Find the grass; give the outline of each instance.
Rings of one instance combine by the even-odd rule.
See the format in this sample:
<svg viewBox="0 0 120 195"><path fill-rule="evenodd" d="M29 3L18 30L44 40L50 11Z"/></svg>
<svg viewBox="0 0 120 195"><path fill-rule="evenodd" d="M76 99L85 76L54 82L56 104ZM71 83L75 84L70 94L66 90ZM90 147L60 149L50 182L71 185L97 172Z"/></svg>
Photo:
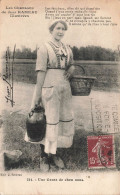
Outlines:
<svg viewBox="0 0 120 195"><path fill-rule="evenodd" d="M108 91L112 89L112 90L117 91L120 86L120 80L119 82L120 73L120 69L119 62L97 61L75 61L75 64L82 65L84 68L86 73L84 74L87 76L95 76L96 78L96 80L94 84L94 89L97 90L104 90ZM14 80L18 82L33 83L33 84L36 83L35 63L35 60L25 59L17 59L15 60L14 69ZM78 67L76 67L76 73L83 74L82 69ZM5 73L5 60L2 67L3 71L2 71L4 75Z"/></svg>
<svg viewBox="0 0 120 195"><path fill-rule="evenodd" d="M14 165L10 167L7 168L10 169L18 169L28 171L40 171L39 167L40 147L39 145L35 144L27 143L24 141L24 137L26 130L26 116L22 114L14 113L14 111L11 115L8 111L4 111L3 115L4 125L4 135L3 148L7 149L8 150L21 150L23 154L19 163ZM88 169L87 162L88 164L87 151L87 136L90 135L99 135L103 133L99 132L86 132L83 128L79 126L79 128L77 127L74 138L73 144L71 148L65 149L58 149L58 154L61 156L65 163L66 167L67 168L63 171L73 171L82 170L87 171ZM116 166L119 171L120 169L120 150L119 152L120 144L120 136L116 135L115 136L115 142L116 162ZM56 171L60 171L55 169L51 169L52 172ZM78 109L76 112L80 112ZM105 170L108 171L108 169Z"/></svg>
<svg viewBox="0 0 120 195"><path fill-rule="evenodd" d="M4 130L3 149L12 150L21 150L23 154L19 163L20 164L16 164L8 168L11 169L16 168L21 170L32 171L30 170L39 171L39 165L40 149L39 145L24 142L24 137L26 130L26 114L21 114L18 112L14 112L10 113L10 110L5 109L3 113L3 126ZM100 132L86 132L83 125L80 125L86 121L89 122L86 118L84 121L84 117L86 117L85 112L88 113L89 109L87 104L86 99L82 100L84 105L82 108L79 106L77 101L75 106L74 104L75 116L75 122L76 126L75 127L76 131L75 132L74 141L72 147L67 149L58 149L58 153L63 159L66 165L66 171L71 171L82 170L87 171L87 161L88 163L87 154L87 135L100 135ZM83 62L78 62L83 65L86 71L86 75L91 76L95 76L97 79L94 85L94 90L111 91L119 91L120 83L118 79L120 75L120 66L115 62L90 62L87 61ZM22 87L23 92L20 96L19 92L20 88L16 92L16 101L17 105L20 104L20 109L24 110L28 110L30 104L32 93L32 85L27 86L26 82L27 83L36 83L36 76L34 72L35 68L35 60L17 60L14 66L14 80L19 81L24 83ZM115 137L116 166L119 171L120 169L120 137L118 133ZM3 67L3 73L5 70L5 63ZM57 171L55 170L51 170L52 172ZM80 70L80 71L82 75L82 70Z"/></svg>

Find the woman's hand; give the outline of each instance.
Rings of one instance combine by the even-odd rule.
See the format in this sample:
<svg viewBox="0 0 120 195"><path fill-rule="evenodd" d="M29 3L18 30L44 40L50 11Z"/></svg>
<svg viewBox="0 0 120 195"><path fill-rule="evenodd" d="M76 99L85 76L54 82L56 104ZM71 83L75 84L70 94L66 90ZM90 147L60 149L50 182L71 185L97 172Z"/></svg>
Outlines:
<svg viewBox="0 0 120 195"><path fill-rule="evenodd" d="M68 80L70 79L70 75L66 70L64 74L64 75L67 81Z"/></svg>
<svg viewBox="0 0 120 195"><path fill-rule="evenodd" d="M41 71L40 70L37 74L37 82L35 87L33 96L32 100L31 109L30 110L35 108L35 105L41 105L42 107L42 88L45 78L46 73Z"/></svg>
<svg viewBox="0 0 120 195"><path fill-rule="evenodd" d="M44 107L42 100L42 98L39 98L37 102L35 104L35 100L34 103L31 105L30 112L34 110L35 108L40 107L38 106Z"/></svg>
<svg viewBox="0 0 120 195"><path fill-rule="evenodd" d="M70 68L66 71L65 71L64 75L67 80L68 80L73 76L75 68L74 66L70 66Z"/></svg>

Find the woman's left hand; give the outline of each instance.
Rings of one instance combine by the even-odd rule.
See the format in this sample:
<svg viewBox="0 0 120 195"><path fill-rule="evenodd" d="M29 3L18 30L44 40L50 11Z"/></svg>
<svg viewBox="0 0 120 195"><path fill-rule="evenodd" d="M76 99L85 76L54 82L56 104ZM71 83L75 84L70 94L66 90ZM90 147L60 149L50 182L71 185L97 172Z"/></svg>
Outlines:
<svg viewBox="0 0 120 195"><path fill-rule="evenodd" d="M67 71L65 71L64 75L67 80L71 79L70 78L70 73Z"/></svg>
<svg viewBox="0 0 120 195"><path fill-rule="evenodd" d="M73 67L75 66L71 66L67 71L65 71L64 75L67 80L68 80L73 76L75 68Z"/></svg>

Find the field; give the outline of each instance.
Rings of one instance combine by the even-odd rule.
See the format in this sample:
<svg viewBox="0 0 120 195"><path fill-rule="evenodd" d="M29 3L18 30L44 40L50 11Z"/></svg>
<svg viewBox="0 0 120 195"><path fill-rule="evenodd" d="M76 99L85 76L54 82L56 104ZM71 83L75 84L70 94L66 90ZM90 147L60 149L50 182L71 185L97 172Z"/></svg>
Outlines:
<svg viewBox="0 0 120 195"><path fill-rule="evenodd" d="M94 89L97 90L106 90L110 91L113 90L115 91L119 89L120 83L119 79L120 77L120 66L119 62L103 61L104 62L98 61L75 61L75 65L81 65L85 70L85 75L88 76L95 76L96 78L96 80L94 84ZM25 59L24 60L20 59L16 59L14 65L14 80L19 82L34 83L32 84L36 83L35 63L35 60L31 60ZM2 70L3 68L3 73L5 73L6 66L5 65L5 60L3 63ZM77 67L77 71L78 70L80 74L83 74L82 69Z"/></svg>
<svg viewBox="0 0 120 195"><path fill-rule="evenodd" d="M65 162L66 168L65 170L52 169L49 171L53 172L58 171L58 172L71 171L81 170L88 171L87 162L88 164L87 149L87 135L97 135L104 134L101 132L93 132L91 122L91 116L90 99L92 98L105 97L106 99L113 95L113 102L114 100L114 95L119 97L119 90L120 84L118 79L120 75L120 65L116 62L87 62L83 61L81 62L75 62L76 64L83 65L86 71L86 75L95 76L97 79L95 83L90 96L86 97L73 97L73 108L75 119L75 132L74 141L72 147L68 149L59 149L58 152ZM8 168L9 169L21 170L28 171L40 171L39 166L40 147L37 145L25 142L24 137L26 130L26 119L31 103L34 86L36 80L36 76L34 72L35 68L35 60L16 60L14 67L14 95L15 105L12 109L10 104L3 101L4 97L2 99L4 106L1 123L3 122L2 127L4 131L4 134L2 150L21 150L23 154L20 162ZM116 162L116 166L119 171L120 169L120 156L119 152L120 144L120 136L115 135L115 144ZM5 63L4 61L3 74L5 70ZM101 169L101 171L108 171L108 169ZM6 84L2 80L3 85ZM89 131L86 131L88 127ZM2 95L4 96L4 92Z"/></svg>

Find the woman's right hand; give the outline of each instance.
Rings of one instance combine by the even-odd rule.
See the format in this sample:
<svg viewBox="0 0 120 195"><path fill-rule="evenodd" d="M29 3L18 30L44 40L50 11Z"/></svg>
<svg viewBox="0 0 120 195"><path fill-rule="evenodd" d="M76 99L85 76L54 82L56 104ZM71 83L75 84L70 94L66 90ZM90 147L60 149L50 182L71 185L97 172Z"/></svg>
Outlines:
<svg viewBox="0 0 120 195"><path fill-rule="evenodd" d="M41 99L40 97L39 102L35 103L34 101L34 104L31 105L30 112L35 109L35 108L40 106L44 108L42 100L42 97Z"/></svg>
<svg viewBox="0 0 120 195"><path fill-rule="evenodd" d="M31 109L30 110L34 108L36 104L37 105L40 105L40 103L43 107L42 98L42 88L45 78L46 72L40 71L38 71L37 76L37 82L35 86L34 92L32 100Z"/></svg>

